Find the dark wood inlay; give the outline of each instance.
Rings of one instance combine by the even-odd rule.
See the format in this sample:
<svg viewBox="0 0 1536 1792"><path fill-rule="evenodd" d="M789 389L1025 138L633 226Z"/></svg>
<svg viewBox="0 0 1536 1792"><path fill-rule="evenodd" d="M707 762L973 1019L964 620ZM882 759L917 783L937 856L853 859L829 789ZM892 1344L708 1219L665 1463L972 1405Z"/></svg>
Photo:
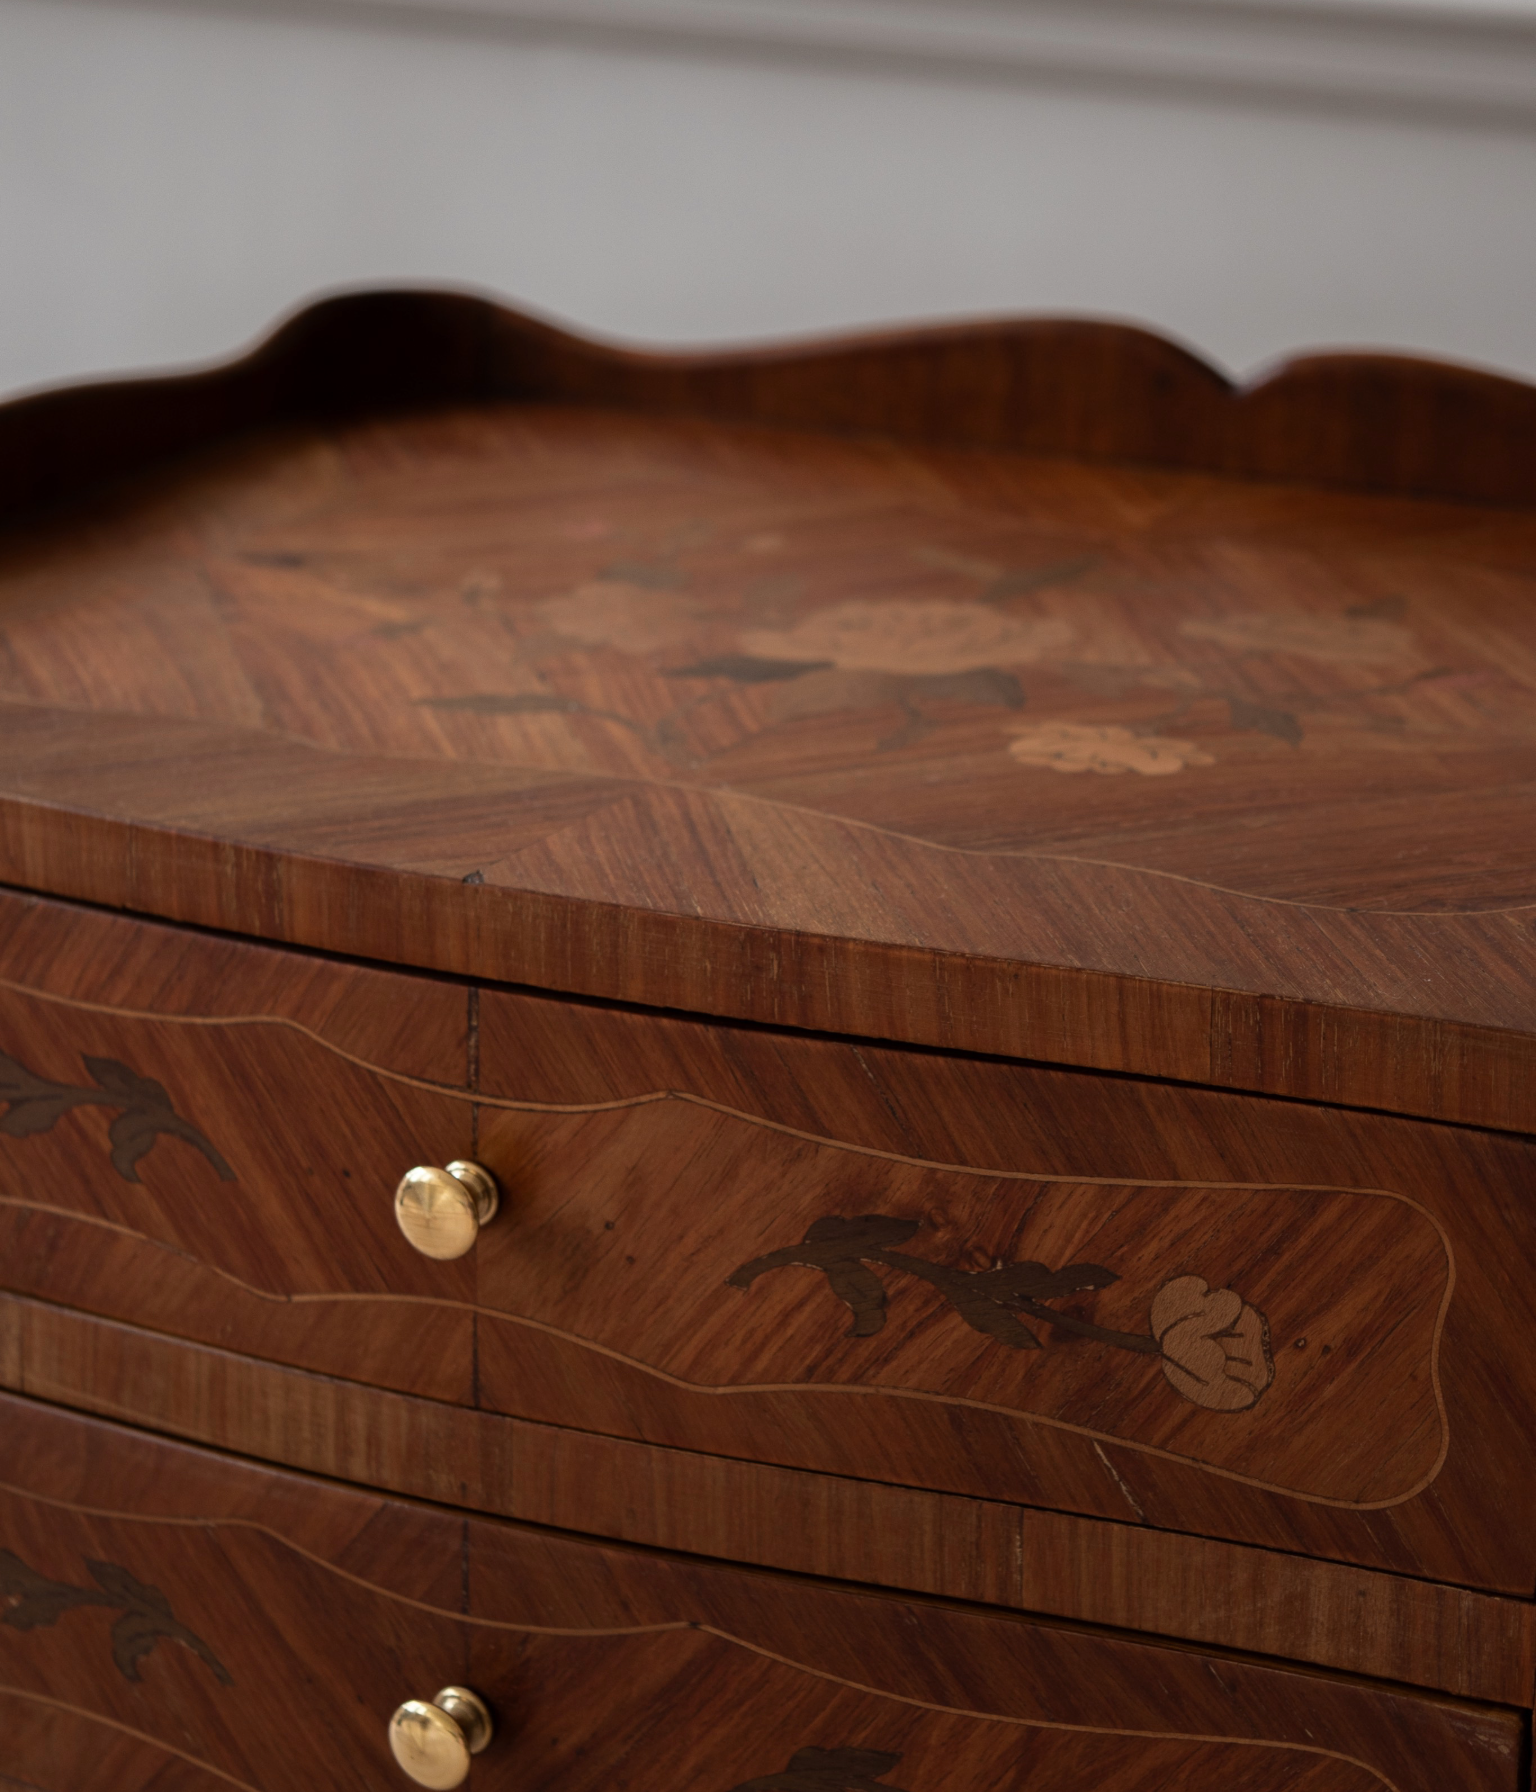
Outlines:
<svg viewBox="0 0 1536 1792"><path fill-rule="evenodd" d="M0 1625L0 1694L71 1707L258 1792L293 1792L295 1785L368 1792L392 1783L384 1721L402 1697L453 1678L478 1690L498 1713L498 1737L474 1770L489 1784L598 1792L622 1776L639 1792L687 1786L738 1788L780 1775L817 1775L820 1792L938 1792L957 1785L1006 1785L1024 1792L1125 1792L1160 1785L1219 1792L1518 1792L1522 1715L1116 1635L608 1546L266 1470L22 1402L6 1401L3 1422L24 1448L19 1481L0 1489L0 1523L34 1555L80 1556L99 1539L118 1561L130 1557L206 1629L216 1613L230 1686L183 1650L155 1651L135 1685L56 1626L21 1634ZM111 1473L112 1506L89 1496Z"/></svg>
<svg viewBox="0 0 1536 1792"><path fill-rule="evenodd" d="M1528 1706L1536 1668L1536 1610L1529 1602L1264 1550L976 1499L660 1448L418 1400L196 1346L0 1295L0 1386L269 1461L447 1504L621 1540L1212 1643L1511 1705ZM1128 1459L1105 1452L1094 1464L1112 1490ZM162 1485L156 1508L191 1513L185 1498Z"/></svg>
<svg viewBox="0 0 1536 1792"><path fill-rule="evenodd" d="M1517 1138L1222 1093L719 1024L476 986L472 1059L464 988L10 895L0 896L0 1047L49 1082L77 1086L82 1055L113 1058L162 1083L241 1172L238 1202L201 1152L163 1138L130 1184L106 1168L107 1111L86 1107L24 1140L0 1136L0 1281L17 1292L352 1381L674 1448L1141 1524L1527 1596L1536 1582L1536 1494L1520 1472L1521 1439L1536 1425L1536 1380L1511 1338L1536 1333L1536 1294L1507 1267L1536 1255L1532 1146ZM860 1338L818 1269L779 1268L740 1290L724 1286L741 1265L792 1246L821 1218L875 1213L919 1228L896 1250L967 1287L1000 1264L1099 1265L1118 1279L1044 1304L1070 1323L1024 1318L1045 1349L1013 1349L970 1327L930 1279L873 1264L890 1301L883 1329ZM1154 1338L1153 1303L1170 1282L1198 1299L1170 1343L1208 1348L1199 1306L1223 1289L1267 1321L1275 1378L1245 1410L1203 1408L1168 1376L1167 1357L1074 1332L1071 1322ZM394 1224L389 1196L404 1166L471 1155L493 1168L509 1197L469 1258L435 1265L409 1249Z"/></svg>
<svg viewBox="0 0 1536 1792"><path fill-rule="evenodd" d="M169 1599L159 1588L142 1583L125 1566L93 1559L84 1563L93 1584L88 1586L50 1579L8 1549L0 1549L0 1623L22 1632L56 1625L67 1613L82 1608L104 1608L117 1614L110 1631L112 1660L125 1679L136 1683L141 1680L140 1662L162 1641L174 1641L202 1658L222 1685L231 1685L231 1677L207 1644L175 1618Z"/></svg>
<svg viewBox="0 0 1536 1792"><path fill-rule="evenodd" d="M100 1106L117 1112L108 1132L111 1162L124 1181L139 1182L138 1163L161 1135L178 1137L195 1146L211 1163L222 1181L235 1181L234 1172L201 1131L176 1113L164 1085L111 1058L87 1055L82 1058L93 1087L71 1086L42 1078L13 1057L0 1052L0 1132L19 1139L50 1130L66 1112L82 1107Z"/></svg>
<svg viewBox="0 0 1536 1792"><path fill-rule="evenodd" d="M764 1775L742 1783L732 1792L900 1792L883 1781L902 1759L900 1753L858 1748L826 1748L811 1746L797 1750L783 1771Z"/></svg>
<svg viewBox="0 0 1536 1792"><path fill-rule="evenodd" d="M696 362L613 355L502 313L424 295L323 307L243 366L188 382L59 395L0 409L0 461L18 517L0 566L0 876L15 884L352 955L672 1008L1335 1100L1530 1131L1536 1082L1531 583L1536 524L1527 450L1536 394L1462 371L1367 358L1305 363L1247 395L1153 338L1107 326L1038 323ZM204 453L91 497L92 469L150 465L167 434ZM70 516L26 511L25 491L78 500ZM1249 477L1375 486L1374 497Z"/></svg>
<svg viewBox="0 0 1536 1792"><path fill-rule="evenodd" d="M987 1269L965 1270L934 1263L898 1249L919 1230L919 1222L874 1214L851 1219L836 1215L814 1221L801 1243L752 1260L732 1273L727 1285L746 1289L767 1271L795 1266L818 1268L854 1317L849 1336L870 1337L884 1329L888 1307L884 1283L865 1266L875 1263L930 1283L970 1328L1012 1349L1042 1349L1040 1335L1022 1322L1025 1316L1066 1333L1139 1354L1160 1356L1169 1383L1194 1404L1217 1410L1243 1410L1255 1404L1275 1378L1267 1318L1230 1289L1211 1289L1201 1277L1186 1275L1163 1283L1152 1300L1150 1333L1119 1332L1044 1303L1109 1286L1119 1275L1099 1264L1075 1263L1054 1272L1038 1262L998 1263Z"/></svg>

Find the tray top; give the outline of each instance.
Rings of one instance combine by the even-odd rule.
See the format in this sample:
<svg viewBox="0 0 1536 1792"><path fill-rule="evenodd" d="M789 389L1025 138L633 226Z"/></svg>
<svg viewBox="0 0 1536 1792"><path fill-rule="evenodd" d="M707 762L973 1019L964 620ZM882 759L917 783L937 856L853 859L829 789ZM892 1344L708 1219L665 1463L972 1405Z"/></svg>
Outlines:
<svg viewBox="0 0 1536 1792"><path fill-rule="evenodd" d="M736 1016L1256 1088L1530 1129L1536 1009L1536 512L693 416L495 396L386 415L284 421L15 525L0 556L0 834L7 880L178 918L471 975Z"/></svg>

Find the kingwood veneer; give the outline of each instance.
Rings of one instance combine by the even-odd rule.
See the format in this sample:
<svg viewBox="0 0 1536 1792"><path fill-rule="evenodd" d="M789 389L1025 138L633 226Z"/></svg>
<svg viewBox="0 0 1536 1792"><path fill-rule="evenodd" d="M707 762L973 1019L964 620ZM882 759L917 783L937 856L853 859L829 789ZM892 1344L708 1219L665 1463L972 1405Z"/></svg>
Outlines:
<svg viewBox="0 0 1536 1792"><path fill-rule="evenodd" d="M1006 1784L1027 1792L1124 1792L1174 1783L1195 1792L1437 1792L1447 1784L1499 1792L1517 1784L1522 1725L1515 1714L953 1607L925 1605L615 1549L313 1483L8 1400L2 1405L16 1452L0 1496L8 1543L0 1573L14 1627L0 1630L0 1700L48 1699L47 1714L144 1742L250 1792L284 1792L296 1782L373 1792L392 1771L375 1715L430 1680L496 1687L505 1735L475 1781L502 1789L631 1785L640 1792L785 1783L801 1758L802 1788ZM33 1713L39 1757L67 1753L71 1728ZM303 1720L322 1699L326 1723ZM76 1792L49 1774L46 1792ZM50 1704L65 1682L75 1697Z"/></svg>
<svg viewBox="0 0 1536 1792"><path fill-rule="evenodd" d="M1517 1266L1536 1255L1536 1148L1520 1138L1241 1096L762 1031L411 979L11 895L0 900L0 1048L11 1067L8 1163L26 1182L0 1191L0 1235L13 1289L239 1351L461 1405L674 1446L1239 1540L1524 1595L1536 1585L1536 1492L1518 1467L1536 1420L1536 1359L1508 1342L1536 1332L1536 1298ZM508 1190L506 1209L470 1256L445 1264L415 1254L381 1195L412 1160L484 1162ZM1270 1379L1195 1384L1151 1336L1159 1290L1182 1277L1237 1291L1266 1333ZM1023 1312L995 1304L990 1264L1083 1268ZM871 1215L819 1267L799 1240L834 1215ZM113 1128L139 1125L140 1158L113 1149ZM132 1079L119 1092L96 1087L103 1063ZM838 1294L861 1282L875 1303L856 1312Z"/></svg>
<svg viewBox="0 0 1536 1792"><path fill-rule="evenodd" d="M1528 1602L1251 1548L879 1483L731 1461L453 1408L202 1347L13 1296L0 1296L0 1360L5 1385L38 1397L274 1461L420 1497L649 1545L963 1599L1250 1651L1520 1707L1528 1706L1536 1656L1536 1612Z"/></svg>
<svg viewBox="0 0 1536 1792"><path fill-rule="evenodd" d="M1042 324L942 332L797 354L658 361L594 348L475 302L423 295L320 306L238 366L189 379L61 394L0 409L10 526L0 551L0 1158L0 1385L265 1461L245 1467L10 1401L5 1439L77 1437L92 1461L291 1502L285 1464L512 1520L1108 1627L1102 1635L976 1615L975 1646L914 1605L912 1659L942 1679L973 1651L1002 1685L1024 1636L1056 1731L1018 1751L1019 1712L886 1687L930 1713L887 1749L837 1705L737 1762L723 1713L801 1709L788 1675L849 1656L860 1599L718 1569L737 1611L794 1609L798 1645L769 1673L696 1636L564 1645L522 1683L481 1634L454 1649L523 1741L474 1768L478 1781L579 1786L583 1774L809 1788L1238 1786L1515 1785L1536 1669L1536 1501L1524 1457L1536 1420L1532 1096L1536 1057L1536 620L1536 393L1482 376L1375 358L1302 363L1242 396L1166 344L1117 327ZM273 1620L291 1657L244 1676L258 1702L289 1699L308 1754L284 1779L240 1703L174 1689L175 1732L129 1722L112 1676L63 1686L71 1651L38 1652L25 1587L0 1617L26 1640L6 1733L35 1785L78 1780L94 1723L115 1724L110 1784L375 1785L388 1708L406 1694L364 1660L322 1711L284 1678L384 1617L334 1616L312 1587ZM445 1586L523 1536L334 1490L313 1498L363 1519L350 1572L391 1598L401 1536ZM388 1198L406 1167L478 1161L501 1185L501 1213L455 1262L415 1254ZM1096 1730L1115 1678L1159 1693L1157 1739ZM66 1506L30 1481L15 1526L68 1554ZM161 1544L153 1584L178 1612L214 1583ZM229 1594L311 1571L235 1559ZM1172 1733L1168 1710L1213 1698L1228 1718ZM513 1634L510 1580L473 1623ZM609 1550L561 1542L573 1587ZM595 1673L614 1699L569 1703Z"/></svg>

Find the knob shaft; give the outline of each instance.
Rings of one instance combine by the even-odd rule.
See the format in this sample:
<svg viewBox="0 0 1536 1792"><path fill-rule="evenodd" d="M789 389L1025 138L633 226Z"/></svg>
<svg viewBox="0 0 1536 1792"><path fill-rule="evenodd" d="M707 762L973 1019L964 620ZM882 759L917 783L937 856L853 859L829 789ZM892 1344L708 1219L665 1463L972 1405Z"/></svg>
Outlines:
<svg viewBox="0 0 1536 1792"><path fill-rule="evenodd" d="M408 1700L398 1708L389 1722L389 1741L395 1760L414 1782L428 1788L450 1789L461 1785L469 1773L471 1758L485 1749L494 1733L490 1710L479 1696L467 1688L450 1685L438 1691L430 1701Z"/></svg>
<svg viewBox="0 0 1536 1792"><path fill-rule="evenodd" d="M454 1160L444 1168L417 1166L409 1170L397 1186L394 1199L395 1216L402 1232L417 1252L440 1261L462 1257L474 1246L480 1230L497 1212L500 1197L495 1179L482 1165L465 1160Z"/></svg>

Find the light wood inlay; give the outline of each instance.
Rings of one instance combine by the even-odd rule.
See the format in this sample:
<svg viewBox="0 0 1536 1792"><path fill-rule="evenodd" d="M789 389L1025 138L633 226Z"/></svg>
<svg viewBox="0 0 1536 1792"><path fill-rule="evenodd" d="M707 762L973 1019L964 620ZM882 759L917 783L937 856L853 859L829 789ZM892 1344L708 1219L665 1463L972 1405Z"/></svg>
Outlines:
<svg viewBox="0 0 1536 1792"><path fill-rule="evenodd" d="M51 1085L75 1088L85 1059L110 1059L156 1087L237 1178L229 1182L195 1141L157 1133L128 1180L111 1166L113 1109L65 1105L40 1129L0 1138L0 1281L17 1291L354 1381L652 1443L1153 1525L1525 1594L1536 1584L1536 1531L1519 1514L1536 1495L1509 1481L1536 1389L1508 1338L1536 1325L1532 1292L1510 1267L1536 1248L1529 1144L1464 1130L879 1046L764 1032L365 970L332 969L313 1014L297 996L314 975L309 959L10 896L0 904L0 1050ZM400 1238L389 1199L404 1165L470 1156L489 1165L506 1191L501 1213L465 1259L429 1264ZM884 1323L862 1334L823 1271L784 1261L818 1225L837 1216L883 1215L907 1236L850 1266L884 1293ZM1029 1263L1080 1282L1011 1307ZM418 1007L436 1055L397 1047ZM1245 1317L1213 1369L1222 1302ZM231 975L260 998L232 1010Z"/></svg>
<svg viewBox="0 0 1536 1792"><path fill-rule="evenodd" d="M1517 440L1536 398L1456 370L1358 360L1308 366L1241 400L1169 346L1115 328L1026 326L733 362L646 362L562 340L513 316L428 299L321 314L268 356L194 384L63 395L0 415L0 465L17 461L17 490L68 491L84 508L18 528L0 566L1 876L12 882L322 949L699 1011L1530 1128L1532 852L1532 512L1446 502L1470 496L1530 505ZM145 465L173 437L205 450L106 498L89 496L90 467ZM438 408L372 418L414 365ZM61 455L53 431L113 413L110 437ZM347 365L361 381L322 423L303 392L330 387ZM1395 497L1253 483L1253 474L1370 484ZM319 365L308 358L345 313L361 333ZM388 332L426 323L448 362Z"/></svg>
<svg viewBox="0 0 1536 1792"><path fill-rule="evenodd" d="M1536 1701L1536 1281L1536 857L1528 816L1536 789L1536 388L1399 358L1321 357L1240 393L1168 343L1116 325L972 326L789 351L650 357L594 347L480 302L419 293L324 303L231 367L0 405L0 1390L0 1772L60 1792L377 1792L388 1713L439 1686L474 1686L497 1711L481 1792L934 1792L1005 1783L1021 1792L1521 1792ZM449 1166L484 1185L458 1255L438 1261L401 1235L392 1197L410 1166Z"/></svg>
<svg viewBox="0 0 1536 1792"><path fill-rule="evenodd" d="M241 1453L407 1494L627 1541L1207 1642L1510 1704L1527 1704L1536 1675L1536 1619L1529 1603L1272 1552L984 1501L661 1449L419 1401L191 1345L13 1297L0 1297L0 1363L13 1390Z"/></svg>
<svg viewBox="0 0 1536 1792"><path fill-rule="evenodd" d="M729 1792L784 1766L804 1749L878 1749L913 1788L1005 1780L1033 1792L1119 1792L1170 1780L1202 1792L1308 1787L1313 1792L1423 1792L1449 1778L1478 1792L1514 1792L1520 1728L1518 1715L1092 1631L746 1573L726 1566L621 1550L300 1479L7 1400L6 1427L23 1445L22 1483L0 1492L0 1523L35 1556L104 1551L165 1588L230 1661L229 1683L216 1685L183 1650L148 1657L141 1693L87 1657L75 1662L76 1707L155 1737L173 1723L176 1750L270 1792L301 1784L376 1784L382 1735L368 1724L400 1672L427 1667L477 1687L497 1710L501 1748L482 1762L492 1786L609 1783L617 1763L645 1789L675 1784L683 1760L690 1783ZM57 1627L22 1631L0 1623L0 1673L10 1685L50 1685L66 1644ZM108 1449L114 1471L109 1505L89 1493ZM314 1707L324 1686L346 1694Z"/></svg>

